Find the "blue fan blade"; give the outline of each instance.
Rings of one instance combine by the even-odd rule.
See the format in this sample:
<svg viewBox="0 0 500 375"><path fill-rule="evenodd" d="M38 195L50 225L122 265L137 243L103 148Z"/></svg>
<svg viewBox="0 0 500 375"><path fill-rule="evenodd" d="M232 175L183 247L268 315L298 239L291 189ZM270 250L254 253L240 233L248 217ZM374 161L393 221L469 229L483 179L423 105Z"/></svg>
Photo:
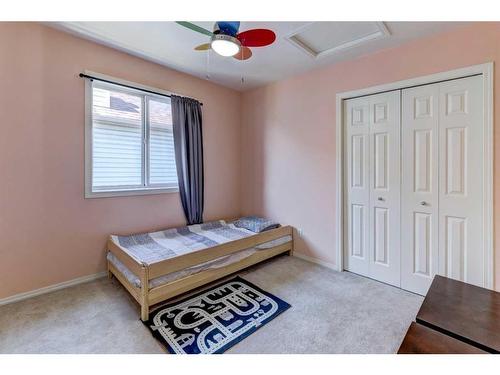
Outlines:
<svg viewBox="0 0 500 375"><path fill-rule="evenodd" d="M232 36L236 36L236 33L237 35L239 29L240 23L239 21L218 21L217 23L219 27L219 28L224 34L228 34Z"/></svg>

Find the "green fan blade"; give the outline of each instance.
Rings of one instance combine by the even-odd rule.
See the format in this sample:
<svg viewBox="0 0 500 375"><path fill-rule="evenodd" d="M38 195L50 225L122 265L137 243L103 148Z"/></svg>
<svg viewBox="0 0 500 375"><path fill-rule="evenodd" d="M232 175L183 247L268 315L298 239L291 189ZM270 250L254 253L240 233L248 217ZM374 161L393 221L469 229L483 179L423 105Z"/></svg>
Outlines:
<svg viewBox="0 0 500 375"><path fill-rule="evenodd" d="M213 33L201 27L189 22L181 21L176 21L176 23L187 28L200 33L208 36L212 36L213 34Z"/></svg>

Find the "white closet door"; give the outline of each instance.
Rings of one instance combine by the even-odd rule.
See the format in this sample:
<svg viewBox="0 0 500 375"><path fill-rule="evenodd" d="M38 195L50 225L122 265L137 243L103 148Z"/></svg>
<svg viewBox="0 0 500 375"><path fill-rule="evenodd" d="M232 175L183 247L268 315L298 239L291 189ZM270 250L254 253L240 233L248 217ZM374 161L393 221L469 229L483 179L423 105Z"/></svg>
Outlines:
<svg viewBox="0 0 500 375"><path fill-rule="evenodd" d="M400 285L400 253L399 249L400 237L400 166L399 162L400 102L400 90L345 101L347 161L347 225L345 266L347 270L398 286Z"/></svg>
<svg viewBox="0 0 500 375"><path fill-rule="evenodd" d="M422 294L426 294L433 277L438 271L438 236L439 232L438 203L439 196L438 187L438 158L439 136L438 132L439 112L439 89L438 84L434 84L402 90L402 191L401 214L402 218L401 265L401 288Z"/></svg>
<svg viewBox="0 0 500 375"><path fill-rule="evenodd" d="M482 147L483 131L483 96L482 77L477 76L440 83L440 101L439 120L440 142L439 215L440 234L439 247L439 274L480 286L485 286L483 222L483 151Z"/></svg>
<svg viewBox="0 0 500 375"><path fill-rule="evenodd" d="M483 198L483 152L482 148L483 126L483 107L482 78L477 76L403 90L402 111L402 265L401 287L420 294L426 294L435 273L484 287L484 245L482 216Z"/></svg>
<svg viewBox="0 0 500 375"><path fill-rule="evenodd" d="M370 178L370 218L369 222L370 228L370 255L369 259L370 277L395 286L400 286L400 90L371 96L370 108L372 112L370 127L370 156L369 160Z"/></svg>
<svg viewBox="0 0 500 375"><path fill-rule="evenodd" d="M369 213L370 207L369 202L370 198L369 183L369 150L370 104L369 98L364 97L350 100L344 102L345 119L347 159L346 158L347 184L347 226L345 264L345 269L365 276L369 275L368 261L369 235Z"/></svg>

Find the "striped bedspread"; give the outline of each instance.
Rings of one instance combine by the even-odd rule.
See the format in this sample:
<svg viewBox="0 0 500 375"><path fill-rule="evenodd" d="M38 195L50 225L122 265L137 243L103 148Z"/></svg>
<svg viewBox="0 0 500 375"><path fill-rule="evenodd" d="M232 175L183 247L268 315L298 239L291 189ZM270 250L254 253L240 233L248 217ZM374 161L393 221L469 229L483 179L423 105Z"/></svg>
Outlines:
<svg viewBox="0 0 500 375"><path fill-rule="evenodd" d="M127 253L140 262L149 265L167 259L182 255L188 253L250 236L255 234L254 232L229 224L222 220L217 221L171 229L150 233L138 234L126 236L111 236L113 241L126 249Z"/></svg>

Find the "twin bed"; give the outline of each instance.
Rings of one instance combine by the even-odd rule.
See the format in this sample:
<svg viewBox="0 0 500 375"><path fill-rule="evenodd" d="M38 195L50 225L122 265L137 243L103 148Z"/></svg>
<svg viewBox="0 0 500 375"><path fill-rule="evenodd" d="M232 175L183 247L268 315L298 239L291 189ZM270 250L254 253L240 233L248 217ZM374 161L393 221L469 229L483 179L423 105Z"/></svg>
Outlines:
<svg viewBox="0 0 500 375"><path fill-rule="evenodd" d="M108 241L107 265L110 277L114 275L141 306L141 320L148 320L150 306L169 299L195 288L280 254L288 252L291 256L293 249L292 229L289 225L257 233L238 226L233 222L226 222L222 220L207 223L149 233L121 236L112 235Z"/></svg>

